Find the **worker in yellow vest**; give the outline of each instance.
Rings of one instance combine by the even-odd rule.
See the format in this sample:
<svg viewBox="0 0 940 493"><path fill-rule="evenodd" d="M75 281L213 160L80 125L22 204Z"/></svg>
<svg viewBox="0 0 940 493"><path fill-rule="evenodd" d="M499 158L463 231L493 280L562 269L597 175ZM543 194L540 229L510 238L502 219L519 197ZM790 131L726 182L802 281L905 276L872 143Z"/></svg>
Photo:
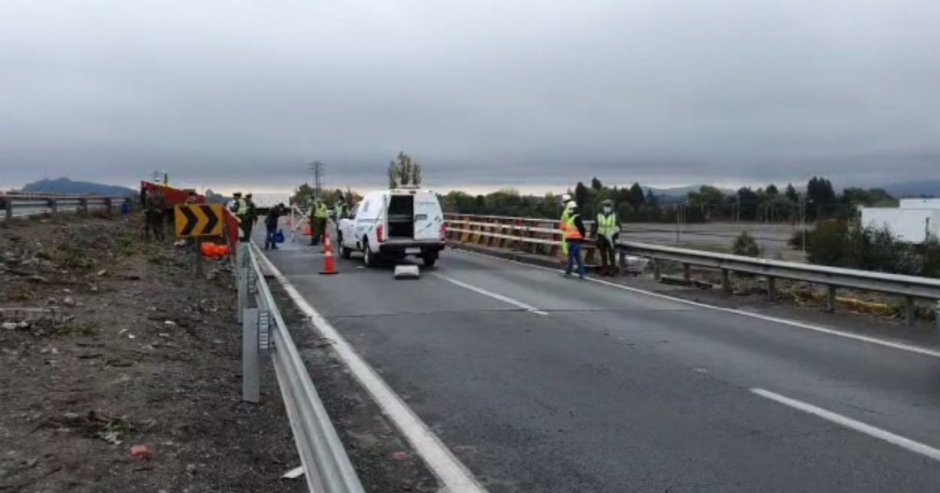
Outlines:
<svg viewBox="0 0 940 493"><path fill-rule="evenodd" d="M329 217L329 210L326 204L321 199L317 199L311 213L312 218L313 216L313 233L311 237L311 245L317 245L324 237Z"/></svg>
<svg viewBox="0 0 940 493"><path fill-rule="evenodd" d="M568 218L568 207L569 203L573 203L570 194L564 194L561 199L562 213L559 223L559 228L562 237L561 244L562 261L567 261L568 251L567 244L565 240L564 234Z"/></svg>
<svg viewBox="0 0 940 493"><path fill-rule="evenodd" d="M616 276L615 243L619 236L620 228L617 215L614 211L613 201L609 199L602 201L601 211L597 215L592 234L596 239L596 245L597 251L600 256L601 265L599 274L603 276Z"/></svg>
<svg viewBox="0 0 940 493"><path fill-rule="evenodd" d="M568 261L565 273L565 277L570 277L575 264L577 264L579 277L583 280L585 277L585 271L581 254L581 244L586 235L585 228L576 204L572 200L567 208L568 214L568 218L565 227L564 235L567 246L568 254Z"/></svg>

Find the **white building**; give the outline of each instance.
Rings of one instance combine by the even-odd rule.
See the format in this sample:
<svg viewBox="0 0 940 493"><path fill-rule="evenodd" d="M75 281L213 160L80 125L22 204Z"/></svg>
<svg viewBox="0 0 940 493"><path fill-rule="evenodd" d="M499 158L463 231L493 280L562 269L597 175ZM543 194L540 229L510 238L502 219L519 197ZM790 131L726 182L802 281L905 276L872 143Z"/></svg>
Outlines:
<svg viewBox="0 0 940 493"><path fill-rule="evenodd" d="M862 226L878 229L887 228L901 240L913 243L923 243L929 234L940 238L940 199L917 199L900 199L898 208L862 208L861 221Z"/></svg>

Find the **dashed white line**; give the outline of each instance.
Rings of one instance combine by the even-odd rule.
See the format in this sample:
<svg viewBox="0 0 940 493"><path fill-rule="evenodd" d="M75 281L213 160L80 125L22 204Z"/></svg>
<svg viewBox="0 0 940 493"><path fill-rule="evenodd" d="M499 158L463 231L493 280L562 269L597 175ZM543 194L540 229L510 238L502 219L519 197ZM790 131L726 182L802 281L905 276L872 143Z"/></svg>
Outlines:
<svg viewBox="0 0 940 493"><path fill-rule="evenodd" d="M433 275L441 279L466 289L504 302L521 308L529 312L547 317L548 313L534 306L512 298L487 290L435 272Z"/></svg>
<svg viewBox="0 0 940 493"><path fill-rule="evenodd" d="M750 390L755 394L793 408L816 416L850 429L857 431L935 460L940 461L940 450L879 428L798 400L781 395L764 389L755 388Z"/></svg>
<svg viewBox="0 0 940 493"><path fill-rule="evenodd" d="M744 316L835 336L913 353L940 359L940 351L902 342L898 342L831 329L794 320L781 318L742 310L717 306L676 297L589 277L588 281L622 290L692 306ZM465 250L460 251L481 257L492 258L532 268L554 272L561 272L560 270L516 261Z"/></svg>
<svg viewBox="0 0 940 493"><path fill-rule="evenodd" d="M369 393L382 410L393 422L412 445L428 466L450 493L480 493L486 491L468 470L388 385L355 351L352 347L326 319L317 312L281 272L262 254L260 260L267 265L271 272L295 303L310 319L322 336L334 341L333 348L359 382Z"/></svg>

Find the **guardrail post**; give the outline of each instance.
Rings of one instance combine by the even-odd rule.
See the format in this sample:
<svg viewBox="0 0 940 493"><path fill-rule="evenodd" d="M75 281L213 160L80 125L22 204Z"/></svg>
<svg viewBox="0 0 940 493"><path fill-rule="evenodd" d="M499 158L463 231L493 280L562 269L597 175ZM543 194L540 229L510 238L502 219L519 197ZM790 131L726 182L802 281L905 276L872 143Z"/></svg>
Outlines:
<svg viewBox="0 0 940 493"><path fill-rule="evenodd" d="M771 276L766 276L767 284L767 295L768 301L774 302L775 298L775 277Z"/></svg>
<svg viewBox="0 0 940 493"><path fill-rule="evenodd" d="M105 199L106 212L108 216L111 216L113 212L113 203L112 198L109 197Z"/></svg>
<svg viewBox="0 0 940 493"><path fill-rule="evenodd" d="M13 218L13 206L11 197L3 199L4 203L5 213L6 219L9 220Z"/></svg>
<svg viewBox="0 0 940 493"><path fill-rule="evenodd" d="M905 296L905 320L908 325L914 325L916 312L915 310L916 308L915 301L914 297L910 296Z"/></svg>
<svg viewBox="0 0 940 493"><path fill-rule="evenodd" d="M48 200L48 204L51 211L51 214L56 214L57 212L57 203L55 198L51 198L49 199Z"/></svg>
<svg viewBox="0 0 940 493"><path fill-rule="evenodd" d="M732 294L732 287L730 277L730 273L728 269L721 269L721 284L723 292L727 294Z"/></svg>
<svg viewBox="0 0 940 493"><path fill-rule="evenodd" d="M836 286L832 285L827 285L826 308L826 312L834 312L836 308L837 300L837 290Z"/></svg>
<svg viewBox="0 0 940 493"><path fill-rule="evenodd" d="M245 308L242 325L243 330L242 367L242 401L256 403L260 401L259 351L259 308Z"/></svg>
<svg viewBox="0 0 940 493"><path fill-rule="evenodd" d="M79 199L79 213L85 215L87 215L89 210L88 207L88 199L83 197Z"/></svg>
<svg viewBox="0 0 940 493"><path fill-rule="evenodd" d="M940 300L938 300L935 305L934 312L934 314L936 330L940 331Z"/></svg>
<svg viewBox="0 0 940 493"><path fill-rule="evenodd" d="M657 259L653 259L652 262L653 262L654 278L656 281L660 281L662 276L661 275L661 262Z"/></svg>
<svg viewBox="0 0 940 493"><path fill-rule="evenodd" d="M687 283L691 281L691 265L687 263L683 263L683 275L684 279Z"/></svg>

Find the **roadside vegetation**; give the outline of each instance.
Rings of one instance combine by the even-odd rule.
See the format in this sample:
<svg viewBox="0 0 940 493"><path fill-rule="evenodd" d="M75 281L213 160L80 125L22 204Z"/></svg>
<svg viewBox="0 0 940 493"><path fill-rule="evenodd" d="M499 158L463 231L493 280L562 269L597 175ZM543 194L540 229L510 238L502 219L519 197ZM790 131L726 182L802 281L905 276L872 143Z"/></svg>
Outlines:
<svg viewBox="0 0 940 493"><path fill-rule="evenodd" d="M935 237L930 237L922 246L901 241L887 229L862 228L846 221L836 220L825 220L818 223L814 231L807 232L807 259L810 263L891 273L933 277L940 277L940 241ZM791 240L791 245L799 245L802 240L798 233Z"/></svg>

